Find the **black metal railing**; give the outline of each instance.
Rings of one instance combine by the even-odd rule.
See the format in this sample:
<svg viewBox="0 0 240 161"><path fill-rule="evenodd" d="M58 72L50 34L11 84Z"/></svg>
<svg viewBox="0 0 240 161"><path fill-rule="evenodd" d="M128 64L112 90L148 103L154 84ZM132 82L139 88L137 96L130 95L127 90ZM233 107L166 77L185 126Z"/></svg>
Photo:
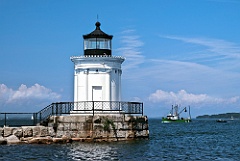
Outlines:
<svg viewBox="0 0 240 161"><path fill-rule="evenodd" d="M143 103L137 102L130 102L108 101L83 101L81 102L61 102L53 103L36 113L0 113L0 126L16 126L31 125L42 124L47 123L47 119L51 116L57 116L69 114L71 113L76 114L88 114L93 115L101 113L102 114L116 114L120 113L125 114L139 114L143 115Z"/></svg>
<svg viewBox="0 0 240 161"><path fill-rule="evenodd" d="M35 125L37 124L36 119L33 118L36 118L36 113L0 113L0 127L3 126L10 126L8 125L15 126L23 126L21 125L30 126Z"/></svg>

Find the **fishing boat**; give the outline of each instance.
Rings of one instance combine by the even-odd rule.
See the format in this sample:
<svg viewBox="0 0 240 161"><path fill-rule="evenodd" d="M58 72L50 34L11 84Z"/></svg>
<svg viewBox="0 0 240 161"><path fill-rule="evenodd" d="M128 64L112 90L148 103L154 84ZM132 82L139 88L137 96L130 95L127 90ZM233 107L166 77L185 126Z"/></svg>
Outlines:
<svg viewBox="0 0 240 161"><path fill-rule="evenodd" d="M218 120L215 121L221 123L226 123L227 121L222 119L218 119Z"/></svg>
<svg viewBox="0 0 240 161"><path fill-rule="evenodd" d="M189 109L188 111L189 117L187 118L180 117L180 114L183 112L187 112L187 108L186 107L184 108L179 112L179 106L177 105L173 106L172 104L172 108L170 112L167 116L168 117L163 117L162 119L162 123L187 123L191 122L190 107L189 105Z"/></svg>

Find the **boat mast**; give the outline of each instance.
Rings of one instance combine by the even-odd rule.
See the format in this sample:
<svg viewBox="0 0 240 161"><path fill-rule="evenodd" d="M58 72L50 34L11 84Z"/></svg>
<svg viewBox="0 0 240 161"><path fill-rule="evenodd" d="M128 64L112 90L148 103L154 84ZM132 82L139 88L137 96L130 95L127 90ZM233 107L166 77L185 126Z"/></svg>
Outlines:
<svg viewBox="0 0 240 161"><path fill-rule="evenodd" d="M189 115L191 121L191 116L190 109L190 105L189 108Z"/></svg>
<svg viewBox="0 0 240 161"><path fill-rule="evenodd" d="M174 116L177 116L179 119L178 106L179 105L175 105L174 110Z"/></svg>

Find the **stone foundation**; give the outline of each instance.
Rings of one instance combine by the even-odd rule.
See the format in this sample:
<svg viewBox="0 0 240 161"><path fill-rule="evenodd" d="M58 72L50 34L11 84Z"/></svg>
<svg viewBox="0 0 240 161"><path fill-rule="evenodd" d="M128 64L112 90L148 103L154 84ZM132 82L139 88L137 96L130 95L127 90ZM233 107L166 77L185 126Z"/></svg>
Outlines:
<svg viewBox="0 0 240 161"><path fill-rule="evenodd" d="M81 115L59 116L53 116L49 118L48 122L48 126L33 126L11 127L6 127L0 128L0 144L23 143L36 143L41 144L62 143L66 143L74 141L86 141L90 142L113 141L118 141L140 139L144 138L145 139L149 139L148 121L147 116L129 116L117 114L112 115L97 115L93 116L89 115Z"/></svg>

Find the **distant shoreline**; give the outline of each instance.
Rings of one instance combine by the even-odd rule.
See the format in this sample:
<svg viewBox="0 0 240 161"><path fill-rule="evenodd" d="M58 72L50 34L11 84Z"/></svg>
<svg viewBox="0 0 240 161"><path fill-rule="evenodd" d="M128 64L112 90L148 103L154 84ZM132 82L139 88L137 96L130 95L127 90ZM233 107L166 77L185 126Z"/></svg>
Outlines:
<svg viewBox="0 0 240 161"><path fill-rule="evenodd" d="M240 113L224 113L222 114L217 114L209 115L205 115L197 116L196 119L221 119L219 118L224 119L235 119L239 120L240 118Z"/></svg>

